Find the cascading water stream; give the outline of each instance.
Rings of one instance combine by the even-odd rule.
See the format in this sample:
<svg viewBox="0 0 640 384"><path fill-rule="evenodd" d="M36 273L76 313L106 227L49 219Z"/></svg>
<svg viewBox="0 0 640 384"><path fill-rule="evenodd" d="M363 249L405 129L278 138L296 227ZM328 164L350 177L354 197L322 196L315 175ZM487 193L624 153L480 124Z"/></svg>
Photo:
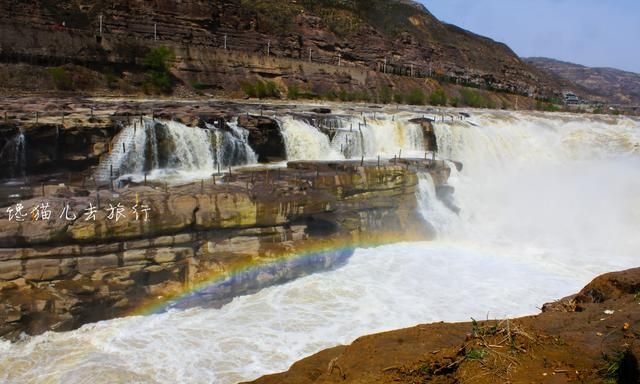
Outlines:
<svg viewBox="0 0 640 384"><path fill-rule="evenodd" d="M173 121L165 121L153 119L144 119L141 124L135 123L124 128L115 140L110 154L100 165L94 174L101 181L108 181L111 175L112 166L116 177L121 176L138 180L147 172L150 178L159 177L178 177L178 179L189 179L208 178L214 170L224 167L252 164L257 162L257 156L248 144L248 132L233 122L229 124L229 131L208 125L206 129L192 127Z"/></svg>
<svg viewBox="0 0 640 384"><path fill-rule="evenodd" d="M24 177L26 174L26 141L24 133L21 130L20 133L16 136L15 141L15 160L14 164L19 172L19 175L13 175L18 176Z"/></svg>
<svg viewBox="0 0 640 384"><path fill-rule="evenodd" d="M366 117L350 117L331 128L322 125L323 130L333 130L334 136L331 138L317 127L304 120L293 117L286 117L281 120L281 125L289 160L333 160L364 157L369 158L374 158L379 155L384 158L392 158L403 153L405 157L423 157L425 149L423 132L419 125L408 122L406 118L401 119L377 113L376 118Z"/></svg>
<svg viewBox="0 0 640 384"><path fill-rule="evenodd" d="M11 171L8 173L13 177L22 177L26 176L26 157L27 145L24 133L21 131L9 140L5 142L5 145L0 150L0 159L11 164Z"/></svg>

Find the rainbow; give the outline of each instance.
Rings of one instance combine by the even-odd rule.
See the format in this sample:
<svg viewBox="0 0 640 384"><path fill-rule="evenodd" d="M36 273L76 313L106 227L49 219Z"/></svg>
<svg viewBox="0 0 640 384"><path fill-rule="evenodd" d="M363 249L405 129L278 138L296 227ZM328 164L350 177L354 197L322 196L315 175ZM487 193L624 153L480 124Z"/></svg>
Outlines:
<svg viewBox="0 0 640 384"><path fill-rule="evenodd" d="M161 313L173 308L184 308L194 306L205 301L228 301L234 297L255 292L262 288L291 280L314 272L323 271L344 265L357 248L368 248L401 242L427 240L422 236L396 232L373 236L344 236L300 241L300 248L293 251L282 251L274 255L256 255L246 262L235 264L223 271L217 269L198 273L194 281L169 287L160 295L145 301L126 316L137 316Z"/></svg>

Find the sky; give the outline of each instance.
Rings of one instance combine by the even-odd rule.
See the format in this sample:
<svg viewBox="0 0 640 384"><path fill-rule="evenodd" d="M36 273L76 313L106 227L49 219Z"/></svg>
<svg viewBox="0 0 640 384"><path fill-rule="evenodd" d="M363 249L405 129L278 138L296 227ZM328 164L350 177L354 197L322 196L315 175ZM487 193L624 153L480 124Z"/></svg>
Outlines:
<svg viewBox="0 0 640 384"><path fill-rule="evenodd" d="M521 57L542 56L597 67L610 67L640 73L640 0L420 0L438 19L507 44Z"/></svg>

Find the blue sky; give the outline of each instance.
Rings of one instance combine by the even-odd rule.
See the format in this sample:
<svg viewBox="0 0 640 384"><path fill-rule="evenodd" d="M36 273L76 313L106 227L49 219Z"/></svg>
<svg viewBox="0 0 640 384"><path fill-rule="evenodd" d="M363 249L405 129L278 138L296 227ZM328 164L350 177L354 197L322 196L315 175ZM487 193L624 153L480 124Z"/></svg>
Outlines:
<svg viewBox="0 0 640 384"><path fill-rule="evenodd" d="M640 0L419 0L439 19L507 44L519 55L524 57L541 56L559 59L589 66L607 66L640 73Z"/></svg>

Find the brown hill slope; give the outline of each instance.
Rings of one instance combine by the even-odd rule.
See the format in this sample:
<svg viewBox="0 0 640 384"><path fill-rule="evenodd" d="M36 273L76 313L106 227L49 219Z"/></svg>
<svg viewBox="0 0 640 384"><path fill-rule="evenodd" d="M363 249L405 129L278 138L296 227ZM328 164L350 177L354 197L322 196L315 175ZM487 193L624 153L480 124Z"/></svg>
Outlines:
<svg viewBox="0 0 640 384"><path fill-rule="evenodd" d="M524 60L541 70L547 71L571 83L574 83L594 94L603 97L607 101L614 104L635 105L640 105L640 74L620 70L611 68L593 68L571 63L545 58L528 58Z"/></svg>
<svg viewBox="0 0 640 384"><path fill-rule="evenodd" d="M82 43L75 40L68 44L47 37L65 31L82 31L89 35L98 35L101 15L104 39L123 38L150 41L168 42L198 47L225 47L234 50L266 54L268 45L271 55L307 60L311 53L312 61L356 66L398 74L435 74L456 82L531 95L551 95L560 87L551 77L523 62L505 45L441 22L422 6L407 0L302 0L292 1L270 0L160 1L122 0L111 1L39 0L23 1L10 0L0 2L0 57L48 56L82 57L100 49L99 45Z"/></svg>

